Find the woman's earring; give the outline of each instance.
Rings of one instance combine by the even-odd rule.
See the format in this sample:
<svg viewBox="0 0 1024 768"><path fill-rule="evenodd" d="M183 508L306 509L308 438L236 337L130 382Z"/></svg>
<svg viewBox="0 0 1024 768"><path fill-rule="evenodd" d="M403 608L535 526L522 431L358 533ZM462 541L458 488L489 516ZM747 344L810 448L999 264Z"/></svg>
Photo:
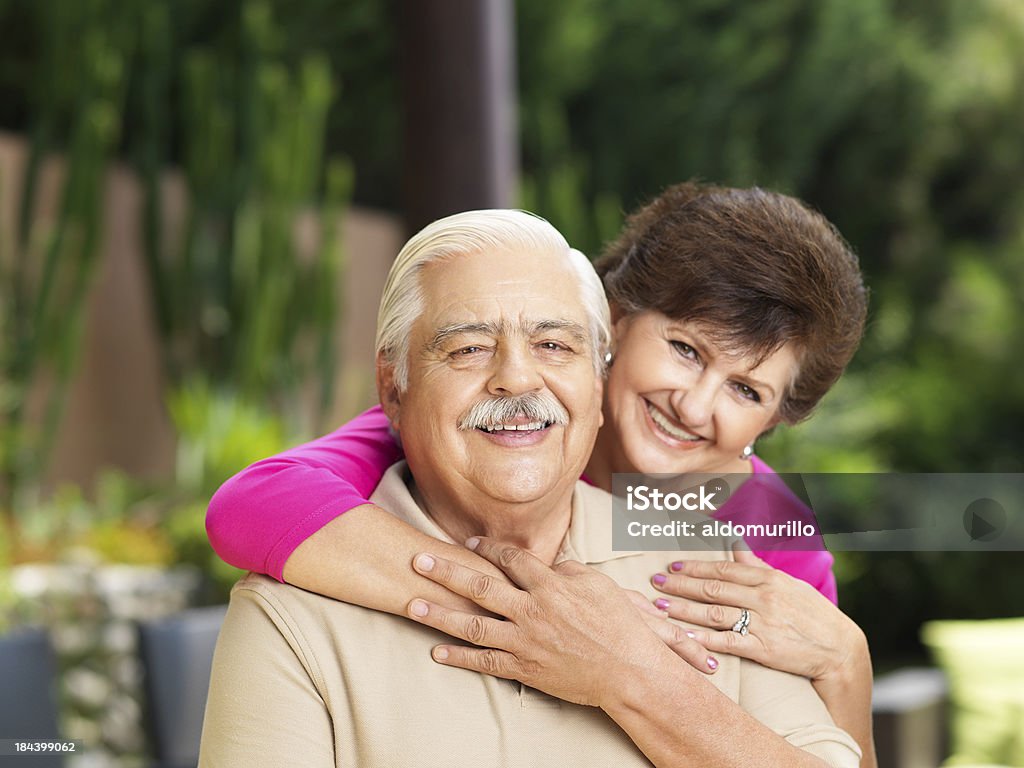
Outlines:
<svg viewBox="0 0 1024 768"><path fill-rule="evenodd" d="M739 458L743 460L749 460L753 454L754 450L752 442L746 446L743 450Z"/></svg>
<svg viewBox="0 0 1024 768"><path fill-rule="evenodd" d="M607 351L604 356L604 361L606 368L611 366L613 359L613 355L611 351Z"/></svg>

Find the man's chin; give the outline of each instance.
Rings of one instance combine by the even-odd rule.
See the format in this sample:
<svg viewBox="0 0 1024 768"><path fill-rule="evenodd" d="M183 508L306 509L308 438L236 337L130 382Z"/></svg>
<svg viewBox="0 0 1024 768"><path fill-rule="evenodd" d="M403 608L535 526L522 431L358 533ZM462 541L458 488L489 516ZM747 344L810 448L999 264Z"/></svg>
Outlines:
<svg viewBox="0 0 1024 768"><path fill-rule="evenodd" d="M527 503L539 501L563 490L567 479L564 474L552 471L550 467L541 468L531 467L507 467L502 471L494 474L478 486L497 501L505 503ZM570 478L573 482L577 478Z"/></svg>

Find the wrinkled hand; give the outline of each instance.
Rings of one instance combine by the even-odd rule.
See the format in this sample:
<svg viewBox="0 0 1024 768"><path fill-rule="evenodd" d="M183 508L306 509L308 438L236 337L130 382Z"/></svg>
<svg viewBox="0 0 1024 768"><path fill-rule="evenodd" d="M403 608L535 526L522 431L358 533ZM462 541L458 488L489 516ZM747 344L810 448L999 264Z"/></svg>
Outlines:
<svg viewBox="0 0 1024 768"><path fill-rule="evenodd" d="M858 626L809 584L771 567L747 550L736 550L736 561L689 561L672 563L667 574L658 574L651 581L657 589L669 595L667 611L674 618L707 628L695 631L695 639L710 651L741 656L773 668L821 681L836 674L865 641ZM742 609L747 609L750 615L747 636L731 630L740 617Z"/></svg>
<svg viewBox="0 0 1024 768"><path fill-rule="evenodd" d="M414 568L426 577L471 600L505 620L451 610L418 598L410 602L407 614L415 620L480 647L445 644L433 648L433 658L440 663L519 681L562 699L585 705L599 706L616 692L638 668L653 668L676 663L673 651L686 658L702 659L703 671L709 672L706 652L681 629L663 619L640 595L641 608L610 577L572 560L549 567L522 548L481 538L466 543L506 573L513 585L433 555L419 554L414 560Z"/></svg>

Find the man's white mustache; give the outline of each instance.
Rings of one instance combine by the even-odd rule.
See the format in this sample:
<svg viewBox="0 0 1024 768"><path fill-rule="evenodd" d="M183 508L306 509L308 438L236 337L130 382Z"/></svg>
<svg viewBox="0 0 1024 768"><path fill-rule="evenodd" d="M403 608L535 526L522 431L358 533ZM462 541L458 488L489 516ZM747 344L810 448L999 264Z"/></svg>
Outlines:
<svg viewBox="0 0 1024 768"><path fill-rule="evenodd" d="M566 425L569 421L569 414L566 408L549 393L529 392L519 396L494 398L478 402L458 420L458 429L469 430L506 424L523 417L531 422L541 422L554 425Z"/></svg>

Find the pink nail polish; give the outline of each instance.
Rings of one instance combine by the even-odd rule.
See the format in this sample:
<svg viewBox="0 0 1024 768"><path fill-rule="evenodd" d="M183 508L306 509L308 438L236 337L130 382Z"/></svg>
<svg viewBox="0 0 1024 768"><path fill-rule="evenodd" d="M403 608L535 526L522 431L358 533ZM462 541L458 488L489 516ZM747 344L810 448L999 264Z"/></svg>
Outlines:
<svg viewBox="0 0 1024 768"><path fill-rule="evenodd" d="M668 610L670 604L668 600L663 598L659 598L655 600L654 604L659 610L666 611Z"/></svg>
<svg viewBox="0 0 1024 768"><path fill-rule="evenodd" d="M664 585L667 580L667 576L659 573L653 576L653 581L656 585L660 586Z"/></svg>
<svg viewBox="0 0 1024 768"><path fill-rule="evenodd" d="M716 670L719 666L719 662L714 657L710 656L707 659L707 663L708 667L712 670Z"/></svg>
<svg viewBox="0 0 1024 768"><path fill-rule="evenodd" d="M683 562L679 561L675 561L670 564L670 569L674 572L680 572L683 568Z"/></svg>

